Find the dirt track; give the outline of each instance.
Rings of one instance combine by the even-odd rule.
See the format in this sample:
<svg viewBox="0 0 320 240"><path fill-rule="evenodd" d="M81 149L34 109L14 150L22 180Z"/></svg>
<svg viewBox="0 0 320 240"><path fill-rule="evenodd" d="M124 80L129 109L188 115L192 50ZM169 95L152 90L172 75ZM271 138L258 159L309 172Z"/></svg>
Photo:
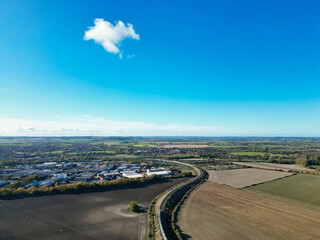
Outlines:
<svg viewBox="0 0 320 240"><path fill-rule="evenodd" d="M133 240L146 238L146 214L139 215L130 213L127 211L130 201L136 201L146 207L153 198L161 192L184 180L185 179L175 179L165 183L158 183L142 187L134 187L103 192L49 196L35 197L30 197L22 199L8 200L0 200L0 239L63 239L75 239L79 240L86 239L113 239L111 240L124 239Z"/></svg>
<svg viewBox="0 0 320 240"><path fill-rule="evenodd" d="M320 211L308 208L298 204L285 202L280 200L244 190L240 190L214 183L208 182L203 184L193 191L182 207L178 219L178 225L183 232L185 239L224 239L236 239L238 240L245 239L319 239L320 233Z"/></svg>

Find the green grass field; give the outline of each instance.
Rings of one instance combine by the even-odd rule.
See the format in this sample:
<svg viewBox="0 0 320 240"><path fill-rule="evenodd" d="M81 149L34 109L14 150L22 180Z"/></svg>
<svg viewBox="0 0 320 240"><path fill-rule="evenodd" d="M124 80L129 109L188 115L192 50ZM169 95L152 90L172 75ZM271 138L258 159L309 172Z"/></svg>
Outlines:
<svg viewBox="0 0 320 240"><path fill-rule="evenodd" d="M88 153L104 153L113 154L116 152L114 151L91 151Z"/></svg>
<svg viewBox="0 0 320 240"><path fill-rule="evenodd" d="M260 152L232 152L231 155L247 156L261 156L269 154L270 153Z"/></svg>
<svg viewBox="0 0 320 240"><path fill-rule="evenodd" d="M251 189L274 195L299 201L310 204L315 205L320 207L320 177L311 175L303 174L299 174L288 177L274 181L261 184L251 187Z"/></svg>
<svg viewBox="0 0 320 240"><path fill-rule="evenodd" d="M63 151L61 150L56 150L58 151L54 151L50 152L54 154L55 153L63 153Z"/></svg>
<svg viewBox="0 0 320 240"><path fill-rule="evenodd" d="M110 157L110 158L117 159L119 158L120 160L121 158L124 159L131 158L129 159L134 158L135 158L137 157L133 155L123 154L117 154L115 155Z"/></svg>
<svg viewBox="0 0 320 240"><path fill-rule="evenodd" d="M262 156L266 155L277 156L285 156L282 154L275 154L263 152L233 152L229 154L232 154L230 155L246 156Z"/></svg>
<svg viewBox="0 0 320 240"><path fill-rule="evenodd" d="M135 144L132 146L137 147L148 147L152 145L150 144Z"/></svg>
<svg viewBox="0 0 320 240"><path fill-rule="evenodd" d="M185 161L206 161L206 159L200 158L186 158L184 159L180 159L178 160Z"/></svg>

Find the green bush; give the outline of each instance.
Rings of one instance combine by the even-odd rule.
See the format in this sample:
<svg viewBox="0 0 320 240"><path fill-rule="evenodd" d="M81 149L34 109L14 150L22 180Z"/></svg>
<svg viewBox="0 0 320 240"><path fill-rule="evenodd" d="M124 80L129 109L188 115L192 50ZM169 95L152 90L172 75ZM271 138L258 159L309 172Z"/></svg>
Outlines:
<svg viewBox="0 0 320 240"><path fill-rule="evenodd" d="M129 206L129 211L137 213L141 213L143 211L141 207L139 206L137 202L132 201Z"/></svg>
<svg viewBox="0 0 320 240"><path fill-rule="evenodd" d="M183 172L182 175L184 177L192 177L192 172Z"/></svg>

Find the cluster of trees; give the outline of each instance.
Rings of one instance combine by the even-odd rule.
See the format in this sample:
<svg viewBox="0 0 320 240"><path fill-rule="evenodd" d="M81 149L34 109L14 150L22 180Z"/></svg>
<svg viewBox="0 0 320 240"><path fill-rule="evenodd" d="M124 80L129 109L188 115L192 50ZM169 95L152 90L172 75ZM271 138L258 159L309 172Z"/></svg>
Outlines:
<svg viewBox="0 0 320 240"><path fill-rule="evenodd" d="M301 155L300 153L296 153L291 155L287 158L276 156L270 156L267 162L273 163L290 164L296 164L301 165L305 167L308 167L314 165L319 165L319 169L320 167L320 156L318 155Z"/></svg>
<svg viewBox="0 0 320 240"><path fill-rule="evenodd" d="M133 201L132 201L129 206L129 211L136 213L139 213L143 212L143 208L139 206L137 202Z"/></svg>
<svg viewBox="0 0 320 240"><path fill-rule="evenodd" d="M192 177L193 176L192 172L182 172L181 175L183 177ZM177 174L178 176L180 175L178 174Z"/></svg>
<svg viewBox="0 0 320 240"><path fill-rule="evenodd" d="M73 193L87 191L92 191L96 190L122 186L126 186L134 184L143 183L150 183L156 181L162 177L154 175L144 178L137 178L133 179L125 178L109 181L97 182L90 183L84 182L80 182L72 184L62 185L48 186L44 186L39 188L35 187L31 187L27 189L20 187L21 185L15 187L19 187L17 189L11 185L9 185L1 189L0 190L0 196L6 197L10 196L33 195L43 195L59 193Z"/></svg>
<svg viewBox="0 0 320 240"><path fill-rule="evenodd" d="M272 163L288 164L292 164L296 163L295 159L290 158L286 158L277 156L270 156L267 162Z"/></svg>
<svg viewBox="0 0 320 240"><path fill-rule="evenodd" d="M306 167L308 166L315 165L320 165L320 156L318 155L308 155L304 156L299 154L296 154L296 159L295 159L297 164L299 164Z"/></svg>

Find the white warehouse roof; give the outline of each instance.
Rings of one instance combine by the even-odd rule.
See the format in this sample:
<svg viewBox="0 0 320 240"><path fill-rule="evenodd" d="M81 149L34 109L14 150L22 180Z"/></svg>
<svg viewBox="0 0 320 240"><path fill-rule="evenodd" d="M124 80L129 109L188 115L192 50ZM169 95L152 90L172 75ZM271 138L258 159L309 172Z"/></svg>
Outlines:
<svg viewBox="0 0 320 240"><path fill-rule="evenodd" d="M169 173L166 171L160 170L156 171L154 170L150 171L148 169L146 175L149 176L154 174L160 176L169 176Z"/></svg>
<svg viewBox="0 0 320 240"><path fill-rule="evenodd" d="M134 172L123 172L123 176L129 178L138 178L145 177L143 176L145 175Z"/></svg>

